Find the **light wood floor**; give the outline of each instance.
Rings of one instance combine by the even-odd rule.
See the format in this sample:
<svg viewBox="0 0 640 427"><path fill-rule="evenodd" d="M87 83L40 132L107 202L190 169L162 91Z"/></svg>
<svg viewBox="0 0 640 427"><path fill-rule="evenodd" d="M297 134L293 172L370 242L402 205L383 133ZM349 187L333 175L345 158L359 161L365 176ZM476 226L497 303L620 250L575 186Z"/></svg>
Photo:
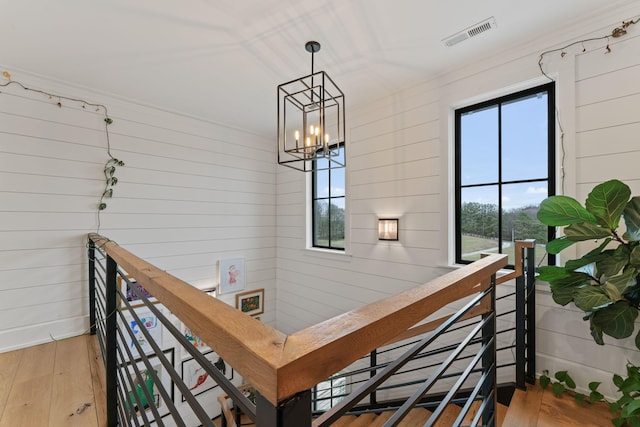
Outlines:
<svg viewBox="0 0 640 427"><path fill-rule="evenodd" d="M0 354L0 427L101 427L105 425L104 414L106 413L104 399L103 372L95 372L95 359L98 353L96 338L84 335L77 337Z"/></svg>
<svg viewBox="0 0 640 427"><path fill-rule="evenodd" d="M0 354L0 427L105 427L104 371L96 338L88 335L73 338ZM555 397L550 390L543 390L538 386L531 386L527 392L517 390L501 427L559 427L563 426L604 427L612 426L612 416L606 404L580 405L570 396Z"/></svg>
<svg viewBox="0 0 640 427"><path fill-rule="evenodd" d="M610 412L608 404L601 402L594 404L585 403L581 405L571 396L565 393L558 398L553 394L550 387L543 389L538 384L528 387L527 392L516 390L510 405L502 427L556 427L560 426L601 427L612 427L613 414Z"/></svg>

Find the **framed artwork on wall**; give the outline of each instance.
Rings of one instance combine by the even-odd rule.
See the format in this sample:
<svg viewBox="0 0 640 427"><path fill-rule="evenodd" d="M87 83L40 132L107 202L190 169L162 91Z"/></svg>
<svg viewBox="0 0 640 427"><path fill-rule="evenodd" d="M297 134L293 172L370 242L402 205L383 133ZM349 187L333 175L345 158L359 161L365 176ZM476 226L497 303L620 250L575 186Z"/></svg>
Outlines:
<svg viewBox="0 0 640 427"><path fill-rule="evenodd" d="M124 280L122 276L118 275L117 278L117 285L120 292L130 304L132 308L140 307L144 305L142 300L138 294L141 294L148 298L151 303L158 303L155 297L154 297L132 277L128 276ZM119 294L118 297L121 309L125 310L129 308ZM136 293L133 288L137 289L138 293Z"/></svg>
<svg viewBox="0 0 640 427"><path fill-rule="evenodd" d="M160 384L168 393L172 401L174 400L174 385L170 376L157 356L149 358L149 362L151 366L156 378L151 374L150 370L141 359L134 362L139 374L138 377L132 363L126 365L132 380L133 384L129 381L125 381L125 399L124 406L129 416L137 417L138 423L144 424L143 411L148 421L154 421L154 414L150 406L155 406L160 417L163 417L169 413L169 408L164 400L158 389ZM170 349L163 352L172 365L174 364L174 349ZM151 397L151 402L147 397L147 395Z"/></svg>
<svg viewBox="0 0 640 427"><path fill-rule="evenodd" d="M205 392L218 387L218 385L204 369L200 365L195 359L191 358L182 362L182 378L184 382L193 395L197 396ZM234 373L232 367L227 364L224 360L213 351L209 351L203 355L230 380L233 379ZM187 400L182 395L182 401Z"/></svg>
<svg viewBox="0 0 640 427"><path fill-rule="evenodd" d="M148 309L136 309L135 312L141 321L138 323L129 312L125 312L126 326L130 329L123 334L127 341L126 345L128 346L132 354L133 358L137 358L140 354L135 342L139 344L144 354L150 354L154 351L143 331L144 328L158 345L162 345L162 325L157 316Z"/></svg>
<svg viewBox="0 0 640 427"><path fill-rule="evenodd" d="M233 292L238 292L244 290L245 286L245 273L244 258L235 258L233 259L229 259L219 260L217 269L219 286L218 293L221 294Z"/></svg>
<svg viewBox="0 0 640 427"><path fill-rule="evenodd" d="M209 346L205 343L202 340L199 336L194 334L192 330L185 324L181 322L181 331L183 335L193 346L201 351L201 352L210 350ZM186 351L185 354L189 354Z"/></svg>
<svg viewBox="0 0 640 427"><path fill-rule="evenodd" d="M246 314L251 315L256 315L264 313L264 289L258 289L256 290L250 291L242 293L236 295L236 308Z"/></svg>

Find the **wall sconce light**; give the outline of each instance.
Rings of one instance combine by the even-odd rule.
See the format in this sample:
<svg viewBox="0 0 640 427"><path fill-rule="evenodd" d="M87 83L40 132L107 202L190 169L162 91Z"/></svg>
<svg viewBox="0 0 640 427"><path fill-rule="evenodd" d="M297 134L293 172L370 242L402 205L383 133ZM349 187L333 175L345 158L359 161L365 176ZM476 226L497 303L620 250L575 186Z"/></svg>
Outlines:
<svg viewBox="0 0 640 427"><path fill-rule="evenodd" d="M398 219L396 218L394 219L379 219L378 228L378 236L379 240L383 240L398 241Z"/></svg>

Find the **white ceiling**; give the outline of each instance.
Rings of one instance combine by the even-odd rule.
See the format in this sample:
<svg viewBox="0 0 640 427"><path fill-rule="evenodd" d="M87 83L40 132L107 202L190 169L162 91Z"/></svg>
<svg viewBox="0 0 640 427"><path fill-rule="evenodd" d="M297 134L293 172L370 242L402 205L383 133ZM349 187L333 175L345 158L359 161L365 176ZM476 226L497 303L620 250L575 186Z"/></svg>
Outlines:
<svg viewBox="0 0 640 427"><path fill-rule="evenodd" d="M639 0L339 0L108 0L0 0L0 61L3 65L107 92L141 102L266 134L275 134L276 85L309 74L311 57L303 47L307 40L318 40L323 48L316 56L316 71L325 70L345 93L348 107L406 87L447 70L544 36L548 33L597 16L613 8L634 4L640 6ZM440 40L492 16L496 18L497 28L449 49Z"/></svg>

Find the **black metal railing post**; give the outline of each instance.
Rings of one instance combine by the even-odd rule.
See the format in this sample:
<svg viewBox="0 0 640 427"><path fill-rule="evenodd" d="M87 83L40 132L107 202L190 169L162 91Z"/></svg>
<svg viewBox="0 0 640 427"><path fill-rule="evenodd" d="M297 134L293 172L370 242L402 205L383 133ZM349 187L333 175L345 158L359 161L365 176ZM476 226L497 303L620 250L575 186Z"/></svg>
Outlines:
<svg viewBox="0 0 640 427"><path fill-rule="evenodd" d="M90 239L88 239L88 247L87 245L89 263L88 268L88 273L89 281L88 285L89 291L89 300L90 332L91 336L96 334L96 311L95 268L95 243Z"/></svg>
<svg viewBox="0 0 640 427"><path fill-rule="evenodd" d="M310 427L312 422L312 412L311 391L307 390L299 393L287 400L281 403L276 407L259 394L257 395L256 408L256 425L262 427Z"/></svg>
<svg viewBox="0 0 640 427"><path fill-rule="evenodd" d="M106 290L105 301L106 305L105 312L106 316L105 323L105 353L106 393L107 427L114 427L118 425L117 406L117 398L118 394L117 385L117 341L116 337L117 317L115 314L117 308L116 287L117 263L109 256L107 256L106 275Z"/></svg>
<svg viewBox="0 0 640 427"><path fill-rule="evenodd" d="M526 286L526 274L524 254L526 248L522 248L521 266L523 274L519 276L515 279L515 344L515 384L518 389L525 390L526 350Z"/></svg>
<svg viewBox="0 0 640 427"><path fill-rule="evenodd" d="M535 333L536 319L535 277L536 272L535 257L535 244L531 247L527 249L526 287L526 338L527 340L526 355L527 364L526 369L526 381L531 384L535 384L536 364L535 365L536 351L536 337Z"/></svg>
<svg viewBox="0 0 640 427"><path fill-rule="evenodd" d="M377 366L377 349L374 349L370 354L370 366L373 367ZM377 404L377 393L375 388L370 394L370 404ZM377 372L374 368L370 373L370 378L373 378L376 374Z"/></svg>
<svg viewBox="0 0 640 427"><path fill-rule="evenodd" d="M491 291L487 297L490 298L490 308L489 312L482 315L483 320L493 317L482 328L482 339L483 345L489 345L488 349L482 357L482 372L487 378L482 387L482 391L483 399L485 399L486 405L482 415L482 425L491 427L495 426L497 403L497 396L496 347L496 285L496 274L491 275Z"/></svg>

